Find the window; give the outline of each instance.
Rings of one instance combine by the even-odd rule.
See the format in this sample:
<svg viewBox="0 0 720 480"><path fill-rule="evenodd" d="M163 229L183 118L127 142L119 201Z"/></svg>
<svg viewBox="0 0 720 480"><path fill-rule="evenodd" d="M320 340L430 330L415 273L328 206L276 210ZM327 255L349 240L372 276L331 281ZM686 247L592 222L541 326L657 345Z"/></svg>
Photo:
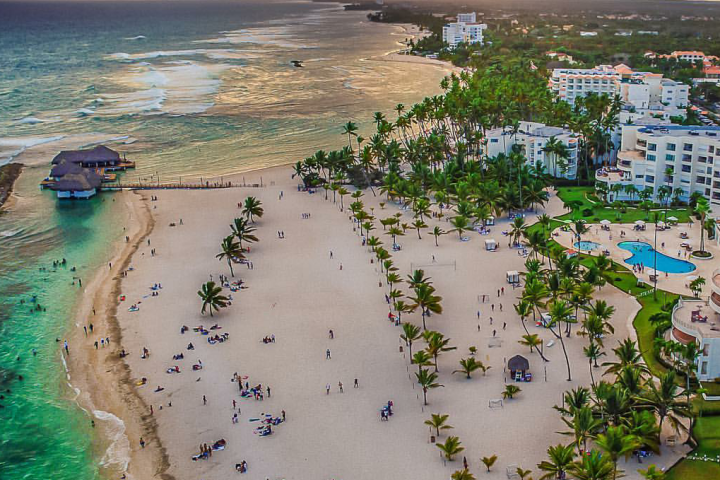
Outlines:
<svg viewBox="0 0 720 480"><path fill-rule="evenodd" d="M655 144L651 143L647 145L648 152L649 151L656 151L657 149L657 144Z"/></svg>
<svg viewBox="0 0 720 480"><path fill-rule="evenodd" d="M646 175L645 180L649 183L654 183L655 177L651 175Z"/></svg>
<svg viewBox="0 0 720 480"><path fill-rule="evenodd" d="M692 156L687 154L683 154L682 159L683 162L690 162L692 160Z"/></svg>
<svg viewBox="0 0 720 480"><path fill-rule="evenodd" d="M702 354L704 356L708 356L709 354L709 349L710 345L706 343L706 344L703 345Z"/></svg>
<svg viewBox="0 0 720 480"><path fill-rule="evenodd" d="M645 176L642 174L638 174L634 176L636 177L634 178L639 179L641 179Z"/></svg>
<svg viewBox="0 0 720 480"><path fill-rule="evenodd" d="M675 156L671 154L666 154L666 161L670 161L674 162L675 160Z"/></svg>
<svg viewBox="0 0 720 480"><path fill-rule="evenodd" d="M490 142L493 143L498 143L499 141L499 139L495 138L491 138Z"/></svg>
<svg viewBox="0 0 720 480"><path fill-rule="evenodd" d="M701 176L699 176L696 178L696 182L700 184L705 184L706 182L706 178Z"/></svg>
<svg viewBox="0 0 720 480"><path fill-rule="evenodd" d="M708 149L710 153L714 153L714 151L715 147L712 145L710 145Z"/></svg>
<svg viewBox="0 0 720 480"><path fill-rule="evenodd" d="M699 162L702 163L707 163L707 157L703 156L699 156L698 159Z"/></svg>
<svg viewBox="0 0 720 480"><path fill-rule="evenodd" d="M654 161L656 160L656 156L653 154L648 154L646 157L647 160L650 161Z"/></svg>
<svg viewBox="0 0 720 480"><path fill-rule="evenodd" d="M692 151L693 147L692 144L685 143L683 147L683 150L686 151Z"/></svg>
<svg viewBox="0 0 720 480"><path fill-rule="evenodd" d="M671 143L667 143L666 146L666 150L671 151L675 151L676 149L676 145Z"/></svg>
<svg viewBox="0 0 720 480"><path fill-rule="evenodd" d="M703 361L701 365L701 375L707 375L707 368L708 362Z"/></svg>
<svg viewBox="0 0 720 480"><path fill-rule="evenodd" d="M691 165L683 165L682 168L682 172L688 173L691 172Z"/></svg>

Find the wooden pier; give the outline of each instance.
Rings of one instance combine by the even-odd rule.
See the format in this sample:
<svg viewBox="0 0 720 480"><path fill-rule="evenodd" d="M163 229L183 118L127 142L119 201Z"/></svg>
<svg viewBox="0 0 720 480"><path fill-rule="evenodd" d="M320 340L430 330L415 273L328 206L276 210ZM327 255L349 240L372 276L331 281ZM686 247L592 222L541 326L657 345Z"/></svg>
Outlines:
<svg viewBox="0 0 720 480"><path fill-rule="evenodd" d="M200 189L205 190L216 189L239 188L257 185L246 185L228 182L218 183L206 182L204 183L129 183L105 184L101 187L103 191L138 190L168 190L172 189L176 190L181 189L196 190Z"/></svg>

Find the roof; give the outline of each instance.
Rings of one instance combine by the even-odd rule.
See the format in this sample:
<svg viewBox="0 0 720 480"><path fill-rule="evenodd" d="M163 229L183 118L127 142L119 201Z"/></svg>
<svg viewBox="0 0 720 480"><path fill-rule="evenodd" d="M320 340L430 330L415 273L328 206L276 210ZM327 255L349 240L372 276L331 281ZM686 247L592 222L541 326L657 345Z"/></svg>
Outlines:
<svg viewBox="0 0 720 480"><path fill-rule="evenodd" d="M65 175L58 181L53 184L50 188L56 191L87 191L99 188L102 182L102 177L93 171L85 169L80 173L70 173Z"/></svg>
<svg viewBox="0 0 720 480"><path fill-rule="evenodd" d="M58 164L63 160L75 163L117 161L120 159L118 152L102 145L100 145L88 150L78 150L62 151L51 161L54 165Z"/></svg>
<svg viewBox="0 0 720 480"><path fill-rule="evenodd" d="M84 169L78 164L66 160L62 160L51 168L50 177L59 178L69 174L75 174L82 173Z"/></svg>
<svg viewBox="0 0 720 480"><path fill-rule="evenodd" d="M520 355L516 355L508 360L508 368L511 370L529 370L529 361L524 357Z"/></svg>

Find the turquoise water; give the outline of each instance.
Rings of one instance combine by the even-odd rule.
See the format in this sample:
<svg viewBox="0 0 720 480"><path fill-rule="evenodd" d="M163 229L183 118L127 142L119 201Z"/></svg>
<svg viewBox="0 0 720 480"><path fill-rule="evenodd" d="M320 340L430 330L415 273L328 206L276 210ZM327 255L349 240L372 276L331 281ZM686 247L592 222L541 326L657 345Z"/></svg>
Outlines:
<svg viewBox="0 0 720 480"><path fill-rule="evenodd" d="M99 139L115 139L114 147L138 163L138 170L129 174L133 180L159 174L162 180L215 176L297 161L319 149L339 148L345 141L340 128L349 118L357 121L362 132L371 128L373 111L381 111L390 116L396 103L411 104L426 95L437 94L444 71L434 67L373 61L368 59L395 49L404 36L396 27L365 22L365 12L344 13L335 5L297 2L252 4L199 2L84 2L0 2L0 165L17 157L26 163L37 147L49 151L25 171L16 185L17 200L9 213L0 215L0 385L6 398L0 399L0 479L85 480L99 478L102 443L93 436L89 416L77 407L62 364L61 343L72 319L72 310L80 292L73 276L88 281L93 269L107 260L113 240L121 238L123 212L108 193L86 202L57 203L50 192L40 192L36 184L46 175L51 157L65 143L92 132ZM67 266L53 269L53 261L66 258ZM44 310L31 312L33 295ZM290 60L302 60L304 69L292 68Z"/></svg>
<svg viewBox="0 0 720 480"><path fill-rule="evenodd" d="M624 262L633 265L643 264L646 268L654 268L658 271L670 273L688 273L695 270L696 266L690 262L670 257L658 252L655 256L655 251L650 244L643 242L626 241L618 244L619 248L630 251L633 255ZM655 267L655 261L658 261Z"/></svg>
<svg viewBox="0 0 720 480"><path fill-rule="evenodd" d="M574 247L580 250L585 251L591 251L596 249L600 247L600 244L590 241L582 241L578 242L575 242Z"/></svg>

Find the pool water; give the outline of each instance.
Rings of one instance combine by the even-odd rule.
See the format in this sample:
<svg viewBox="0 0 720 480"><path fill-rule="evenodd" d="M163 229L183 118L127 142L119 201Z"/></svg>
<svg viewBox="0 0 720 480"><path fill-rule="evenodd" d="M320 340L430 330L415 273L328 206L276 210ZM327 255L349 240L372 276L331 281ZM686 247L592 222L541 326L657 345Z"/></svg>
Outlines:
<svg viewBox="0 0 720 480"><path fill-rule="evenodd" d="M629 258L624 262L631 265L636 265L642 263L645 267L654 268L655 256L655 252L651 245L645 242L626 241L618 244L619 248L630 251L633 255ZM661 253L657 252L657 264L655 268L658 271L670 273L688 273L693 271L697 268L693 263L683 260L674 258Z"/></svg>
<svg viewBox="0 0 720 480"><path fill-rule="evenodd" d="M598 249L601 245L595 242L589 241L580 241L574 243L574 247L579 250L584 251L590 251Z"/></svg>

